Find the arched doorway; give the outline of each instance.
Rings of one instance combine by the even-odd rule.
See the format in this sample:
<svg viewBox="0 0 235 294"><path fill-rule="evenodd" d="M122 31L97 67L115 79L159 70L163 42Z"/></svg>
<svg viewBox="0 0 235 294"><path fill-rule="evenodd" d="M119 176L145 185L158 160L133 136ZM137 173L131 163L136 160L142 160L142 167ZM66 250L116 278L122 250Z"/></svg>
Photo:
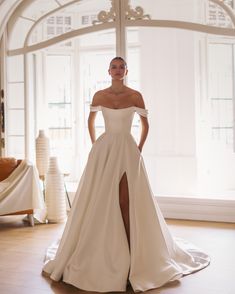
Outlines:
<svg viewBox="0 0 235 294"><path fill-rule="evenodd" d="M60 156L75 165L69 166L71 174L78 175L77 166L81 167L83 155L89 140L86 136L86 119L89 105L93 92L108 83L108 76L102 76L111 56L121 55L127 58L130 70L128 83L140 89L144 94L147 106L150 110L151 131L144 152L152 186L155 194L170 197L195 196L219 185L214 189L229 190L234 188L232 179L233 167L227 168L226 162L234 161L233 143L219 151L225 165L223 170L219 172L217 167L211 163L219 164L217 152L212 155L210 148L217 144L213 140L217 125L211 124L216 102L221 103L219 109L225 108L234 98L233 92L225 101L221 95L234 83L229 82L229 86L220 93L215 103L214 97L209 98L209 78L211 85L215 85L215 79L208 74L208 70L213 69L214 62L221 52L209 44L215 44L213 36L221 35L219 43L226 42L225 50L230 58L223 70L230 79L233 75L230 69L230 65L233 59L234 33L234 17L229 5L231 1L226 4L216 0L186 1L155 1L127 0L103 1L97 7L97 1L36 1L30 5L24 1L9 23L12 32L8 40L10 47L8 54L9 75L8 88L6 154L14 154L33 158L35 136L39 128L49 127L52 137L56 138L54 148L58 150L61 145L65 148ZM230 135L234 128L223 121L227 111L215 117L221 133L224 128ZM23 24L26 31L17 42L13 37L18 34L17 30ZM49 119L53 118L49 124L45 119L45 111L50 112ZM207 55L210 50L213 57L208 67ZM40 5L44 5L44 12L35 13ZM217 14L221 15L222 10L225 19L217 19ZM100 119L98 127L102 130L103 125ZM227 134L223 142L230 142ZM66 139L61 143L61 132ZM14 124L16 116L21 123ZM229 106L229 116L231 117L231 106ZM20 71L15 70L20 63Z"/></svg>

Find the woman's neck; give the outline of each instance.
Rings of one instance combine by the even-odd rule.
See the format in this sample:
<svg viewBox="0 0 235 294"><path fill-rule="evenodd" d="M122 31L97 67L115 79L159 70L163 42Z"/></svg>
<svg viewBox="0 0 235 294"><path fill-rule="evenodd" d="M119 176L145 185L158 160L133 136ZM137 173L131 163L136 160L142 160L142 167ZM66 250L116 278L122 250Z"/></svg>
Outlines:
<svg viewBox="0 0 235 294"><path fill-rule="evenodd" d="M122 93L124 90L125 86L123 82L124 81L120 81L121 80L117 81L112 81L112 85L110 86L110 90L116 94Z"/></svg>

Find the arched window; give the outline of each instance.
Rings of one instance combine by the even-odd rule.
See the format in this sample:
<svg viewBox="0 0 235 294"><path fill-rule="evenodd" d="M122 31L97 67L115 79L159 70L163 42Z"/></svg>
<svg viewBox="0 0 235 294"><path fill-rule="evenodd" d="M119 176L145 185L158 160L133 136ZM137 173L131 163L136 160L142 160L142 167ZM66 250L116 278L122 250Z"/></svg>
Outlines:
<svg viewBox="0 0 235 294"><path fill-rule="evenodd" d="M34 141L39 129L45 129L50 137L52 153L58 156L62 167L70 173L70 180L77 180L86 160L84 155L90 148L86 123L93 92L110 84L107 72L109 60L116 55L120 55L127 59L129 70L127 83L143 93L150 114L149 118L151 127L148 140L144 149L144 155L154 194L163 197L189 197L223 198L235 199L229 191L235 190L233 176L235 170L234 143L234 56L235 18L232 0L223 1L217 0L147 0L110 0L44 1L37 0L21 2L8 22L8 30L3 39L7 48L7 69L5 109L6 116L5 145L5 154L34 160ZM103 131L104 125L100 115L97 121L98 133ZM133 134L137 138L139 122L135 116Z"/></svg>

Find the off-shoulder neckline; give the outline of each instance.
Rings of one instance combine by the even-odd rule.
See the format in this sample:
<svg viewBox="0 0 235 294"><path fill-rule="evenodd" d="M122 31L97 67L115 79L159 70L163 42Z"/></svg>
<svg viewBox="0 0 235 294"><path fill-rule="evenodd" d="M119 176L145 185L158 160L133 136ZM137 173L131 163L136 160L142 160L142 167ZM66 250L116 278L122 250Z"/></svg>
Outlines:
<svg viewBox="0 0 235 294"><path fill-rule="evenodd" d="M89 106L93 107L97 107L113 110L123 110L133 108L141 109L142 110L147 110L145 108L141 108L136 106L131 106L123 108L113 108L107 107L100 105L95 106L91 105Z"/></svg>

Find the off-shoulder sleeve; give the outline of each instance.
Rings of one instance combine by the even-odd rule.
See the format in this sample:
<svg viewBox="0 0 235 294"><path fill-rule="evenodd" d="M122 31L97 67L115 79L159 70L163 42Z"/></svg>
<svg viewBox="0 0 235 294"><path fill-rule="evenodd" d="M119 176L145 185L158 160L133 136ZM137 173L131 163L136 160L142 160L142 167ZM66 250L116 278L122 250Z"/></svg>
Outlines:
<svg viewBox="0 0 235 294"><path fill-rule="evenodd" d="M94 106L90 105L90 111L93 112L100 111L101 109L101 107L99 106Z"/></svg>
<svg viewBox="0 0 235 294"><path fill-rule="evenodd" d="M148 115L148 110L143 108L135 107L135 111L140 115L144 117L147 117Z"/></svg>

